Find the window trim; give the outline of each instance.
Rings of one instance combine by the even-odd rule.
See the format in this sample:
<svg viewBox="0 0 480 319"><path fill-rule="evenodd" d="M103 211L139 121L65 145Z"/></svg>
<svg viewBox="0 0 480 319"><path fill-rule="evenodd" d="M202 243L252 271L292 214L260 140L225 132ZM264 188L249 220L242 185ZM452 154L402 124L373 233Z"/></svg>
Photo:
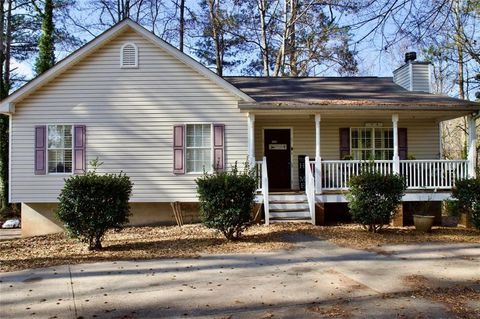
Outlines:
<svg viewBox="0 0 480 319"><path fill-rule="evenodd" d="M127 42L123 44L120 49L120 68L125 69L131 69L138 68L138 48L136 44L132 42ZM129 45L133 46L133 47L135 51L135 64L133 65L125 65L124 62L124 48Z"/></svg>
<svg viewBox="0 0 480 319"><path fill-rule="evenodd" d="M45 150L46 154L46 175L74 175L74 124L66 123L68 124L60 123L55 123L53 124L46 124L46 146ZM49 149L48 143L49 129L50 126L70 126L71 128L72 144L71 143L72 161L72 171L70 172L49 172L49 157L48 153ZM64 148L64 150L68 150L68 148Z"/></svg>
<svg viewBox="0 0 480 319"><path fill-rule="evenodd" d="M199 172L188 172L187 165L187 149L204 149L201 147L187 147L187 126L190 125L209 125L210 127L210 158L209 169L205 171L208 173L212 173L214 171L213 168L214 147L213 134L214 134L213 129L213 122L187 122L189 123L184 123L185 130L184 135L184 148L185 152L184 157L184 162L185 174L190 175L199 175L203 174L203 171Z"/></svg>
<svg viewBox="0 0 480 319"><path fill-rule="evenodd" d="M354 157L354 151L361 151L368 150L372 152L373 156L375 156L375 152L378 150L379 151L393 151L394 147L390 148L375 148L375 130L378 129L387 129L392 130L392 135L393 133L393 127L389 126L374 127L364 126L356 126L348 128L350 129L350 152L353 159ZM367 149L368 148L356 148L354 149L353 144L353 135L352 131L355 129L368 129L372 130L372 147ZM391 160L394 158L389 158L391 159L384 159L387 160ZM393 134L392 137L393 139Z"/></svg>

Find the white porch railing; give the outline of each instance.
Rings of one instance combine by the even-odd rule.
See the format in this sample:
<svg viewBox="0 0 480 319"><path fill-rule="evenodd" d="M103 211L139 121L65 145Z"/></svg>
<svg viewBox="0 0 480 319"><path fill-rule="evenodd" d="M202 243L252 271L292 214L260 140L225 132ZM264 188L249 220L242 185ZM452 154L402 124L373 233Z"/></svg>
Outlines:
<svg viewBox="0 0 480 319"><path fill-rule="evenodd" d="M340 160L334 161L322 161L322 189L327 190L344 190L348 189L348 185L351 178L353 176L359 175L363 170L370 170L377 171L383 174L391 174L393 171L393 160L382 160L367 162L369 161L349 160Z"/></svg>
<svg viewBox="0 0 480 319"><path fill-rule="evenodd" d="M468 160L400 160L399 174L405 177L407 189L451 189L455 184L455 180L468 178ZM322 169L321 179L322 190L346 190L352 176L356 176L365 170L370 170L377 171L383 174L390 174L394 173L394 160L388 160L362 161L352 160L340 160L336 161L321 161ZM312 161L309 163L313 164L316 162Z"/></svg>
<svg viewBox="0 0 480 319"><path fill-rule="evenodd" d="M310 165L310 161L308 156L306 157L305 158L305 191L307 198L310 214L311 218L311 222L314 226L315 224L315 182L314 177L312 171L312 165Z"/></svg>
<svg viewBox="0 0 480 319"><path fill-rule="evenodd" d="M400 160L400 174L405 177L408 189L451 189L455 184L456 180L468 178L468 160Z"/></svg>

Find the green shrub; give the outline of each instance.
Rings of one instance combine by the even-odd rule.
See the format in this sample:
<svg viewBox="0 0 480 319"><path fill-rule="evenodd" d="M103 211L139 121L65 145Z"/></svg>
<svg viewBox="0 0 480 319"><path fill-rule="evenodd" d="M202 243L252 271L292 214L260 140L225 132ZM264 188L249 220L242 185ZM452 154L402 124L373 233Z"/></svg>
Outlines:
<svg viewBox="0 0 480 319"><path fill-rule="evenodd" d="M350 188L347 197L349 206L353 221L362 224L367 231L377 232L390 222L394 216L395 210L400 203L406 188L404 179L397 175L384 175L380 173L372 171L365 171L359 175L352 177L349 183Z"/></svg>
<svg viewBox="0 0 480 319"><path fill-rule="evenodd" d="M250 170L247 163L243 172L238 172L237 164L235 164L231 171L225 171L215 172L211 174L206 173L201 177L196 180L202 221L207 227L219 230L227 239L231 240L238 239L249 224L251 217L251 212L254 202L255 193L257 185L254 171Z"/></svg>
<svg viewBox="0 0 480 319"><path fill-rule="evenodd" d="M456 184L452 192L453 198L457 199L460 207L466 210L470 217L474 226L478 229L480 229L480 178L469 178L471 179L460 180L456 181Z"/></svg>
<svg viewBox="0 0 480 319"><path fill-rule="evenodd" d="M132 189L132 183L127 175L123 174L111 174L99 175L95 171L80 175L75 175L65 180L65 184L59 196L59 206L57 212L57 217L63 222L68 233L73 237L78 238L83 242L88 243L89 250L101 249L101 242L105 233L109 229L121 229L128 221L128 217L130 213L129 200Z"/></svg>

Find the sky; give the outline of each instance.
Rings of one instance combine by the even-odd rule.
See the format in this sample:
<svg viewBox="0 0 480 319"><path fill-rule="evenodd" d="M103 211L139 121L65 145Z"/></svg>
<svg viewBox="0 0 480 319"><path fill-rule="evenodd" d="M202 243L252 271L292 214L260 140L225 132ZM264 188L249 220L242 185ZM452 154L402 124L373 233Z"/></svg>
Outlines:
<svg viewBox="0 0 480 319"><path fill-rule="evenodd" d="M412 51L418 51L418 48L413 48L406 43L399 43L393 47L387 52L380 50L383 46L380 36L373 35L369 40L365 40L357 44L354 44L368 31L371 26L366 26L353 32L352 46L358 53L359 71L358 76L392 76L392 72L397 68L403 64L403 57L405 52ZM24 75L27 79L31 79L34 75L33 71L34 58L21 62L13 61L13 68L20 74ZM73 33L86 42L93 40L93 36L87 32L81 32L78 28ZM341 18L341 23L345 24L349 24L357 22L351 17L338 13ZM56 49L57 62L67 56L71 52L63 51ZM84 5L86 0L77 0L75 8L71 8L73 12ZM187 5L192 9L198 8L194 0L187 0ZM238 75L238 70L227 71L225 75ZM321 75L334 76L334 72ZM95 31L96 35L101 31ZM195 55L189 54L195 58ZM185 50L189 53L188 48ZM387 26L387 32L389 31Z"/></svg>

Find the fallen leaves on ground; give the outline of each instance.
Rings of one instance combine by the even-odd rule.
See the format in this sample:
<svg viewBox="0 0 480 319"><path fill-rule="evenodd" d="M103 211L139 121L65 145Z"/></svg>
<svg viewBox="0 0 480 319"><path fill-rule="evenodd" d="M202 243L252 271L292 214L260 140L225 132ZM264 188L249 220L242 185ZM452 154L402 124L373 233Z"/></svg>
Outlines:
<svg viewBox="0 0 480 319"><path fill-rule="evenodd" d="M360 225L346 224L347 225L314 227L308 225L305 229L304 232L332 242L343 247L373 251L379 253L384 253L378 248L384 245L411 244L427 242L464 243L480 243L480 231L473 229L469 229L457 227L453 228L443 227L434 227L430 233L424 233L416 231L414 227L390 227L382 230L378 233L372 233L365 231Z"/></svg>
<svg viewBox="0 0 480 319"><path fill-rule="evenodd" d="M66 264L73 264L103 261L187 257L196 257L203 253L224 253L266 251L292 248L294 244L285 239L285 235L289 230L277 225L268 227L263 225L256 225L248 229L242 239L237 241L228 241L219 233L200 225L188 225L181 227L172 226L144 227L128 227L119 232L109 230L103 242L103 249L98 251L89 251L86 245L74 239L68 238L66 234L56 234L11 240L0 241L0 271L2 272Z"/></svg>
<svg viewBox="0 0 480 319"><path fill-rule="evenodd" d="M473 286L478 286L478 282L471 282L472 285L459 285L447 287L435 287L436 283L425 276L419 275L409 275L404 278L404 282L413 289L406 294L416 297L417 298L422 298L443 304L447 307L452 314L457 318L480 318L480 309L474 309L470 303L473 301L480 301L480 290L473 288Z"/></svg>
<svg viewBox="0 0 480 319"><path fill-rule="evenodd" d="M97 251L89 251L84 244L69 238L64 234L58 234L10 240L0 241L0 272L67 264L72 264L103 261L186 257L195 257L205 253L225 253L267 251L294 248L295 234L306 234L330 241L340 246L375 251L382 254L380 247L384 245L407 244L426 242L469 243L480 243L480 231L461 228L433 228L432 233L417 233L413 227L394 227L385 229L376 234L366 232L363 228L357 225L317 226L306 224L285 223L267 226L256 225L248 229L241 240L229 242L220 234L201 225L187 225L180 228L175 226L141 227L128 227L119 232L109 231L103 242L104 249Z"/></svg>

